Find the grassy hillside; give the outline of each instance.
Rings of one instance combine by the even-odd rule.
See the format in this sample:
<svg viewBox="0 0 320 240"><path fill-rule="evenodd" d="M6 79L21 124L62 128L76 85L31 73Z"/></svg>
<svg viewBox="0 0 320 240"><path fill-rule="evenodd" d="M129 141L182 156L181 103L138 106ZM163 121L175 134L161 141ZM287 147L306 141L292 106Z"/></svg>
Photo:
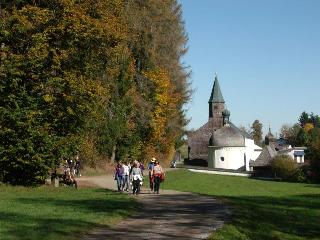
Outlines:
<svg viewBox="0 0 320 240"><path fill-rule="evenodd" d="M124 217L132 213L137 204L132 199L123 194L119 194L101 189L95 189L91 188L75 190L74 188L65 187L57 188L48 187L32 188L5 186L0 186L0 239L3 240L32 240L42 239L51 240L61 239L65 240L78 239L79 236L91 229L98 227L105 227Z"/></svg>
<svg viewBox="0 0 320 240"><path fill-rule="evenodd" d="M320 239L320 185L266 181L250 179L243 177L224 176L207 174L193 173L186 170L180 170L176 171L168 172L165 184L165 188L198 193L205 194L221 198L234 207L234 214L230 223L226 225L219 231L212 235L212 239L291 239Z"/></svg>

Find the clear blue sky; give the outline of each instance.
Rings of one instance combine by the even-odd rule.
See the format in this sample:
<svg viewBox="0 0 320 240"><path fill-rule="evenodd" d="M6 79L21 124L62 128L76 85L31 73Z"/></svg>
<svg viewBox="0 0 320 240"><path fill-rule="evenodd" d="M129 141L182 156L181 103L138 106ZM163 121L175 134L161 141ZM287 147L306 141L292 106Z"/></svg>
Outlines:
<svg viewBox="0 0 320 240"><path fill-rule="evenodd" d="M313 112L320 115L320 0L179 0L183 8L183 16L189 39L188 44L189 50L183 60L192 70L191 80L194 92L191 104L188 107L188 117L192 119L187 128L198 128L208 120L208 101L213 83L214 73L217 72L222 93L228 108L231 112L231 120L236 126L243 125L247 127L256 119L263 123L264 135L270 123L273 132L278 132L283 123L294 124L302 111Z"/></svg>

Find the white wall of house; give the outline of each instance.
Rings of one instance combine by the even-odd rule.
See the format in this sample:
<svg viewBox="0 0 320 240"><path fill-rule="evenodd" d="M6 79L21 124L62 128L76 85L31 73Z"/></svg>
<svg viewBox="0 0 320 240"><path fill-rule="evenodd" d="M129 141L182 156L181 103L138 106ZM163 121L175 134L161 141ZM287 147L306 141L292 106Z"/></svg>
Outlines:
<svg viewBox="0 0 320 240"><path fill-rule="evenodd" d="M250 165L249 167L250 160L255 161L261 153L262 150L263 149L255 144L254 145L254 140L246 138L245 137L246 154L246 171L250 171Z"/></svg>
<svg viewBox="0 0 320 240"><path fill-rule="evenodd" d="M294 152L297 151L303 151L304 153L304 150L297 150L293 148L291 149L289 150L291 151L284 153L289 156L293 159L294 159L296 163L304 163L304 154L301 156L295 156Z"/></svg>
<svg viewBox="0 0 320 240"><path fill-rule="evenodd" d="M256 160L260 154L262 149L259 146L255 145L253 140L249 139L245 139L245 147L221 147L209 146L208 153L208 168L214 168L229 169L236 170L245 166L246 171L250 171L250 165L249 167L250 160Z"/></svg>
<svg viewBox="0 0 320 240"><path fill-rule="evenodd" d="M246 152L246 148L244 147L221 147L223 148L216 149L214 155L214 168L230 169L235 170L236 170L244 166L245 162L244 161L244 157Z"/></svg>
<svg viewBox="0 0 320 240"><path fill-rule="evenodd" d="M302 156L295 156L295 158L293 159L295 159L297 163L304 163L304 155Z"/></svg>

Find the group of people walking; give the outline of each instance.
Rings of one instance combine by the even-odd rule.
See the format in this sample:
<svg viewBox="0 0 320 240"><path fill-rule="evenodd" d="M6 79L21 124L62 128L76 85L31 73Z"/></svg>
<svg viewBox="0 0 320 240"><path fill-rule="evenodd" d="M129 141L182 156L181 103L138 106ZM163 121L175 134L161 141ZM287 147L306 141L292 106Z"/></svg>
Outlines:
<svg viewBox="0 0 320 240"><path fill-rule="evenodd" d="M144 172L145 169L143 163L136 161L132 163L124 162L118 162L115 168L115 180L117 181L117 185L118 191L127 191L128 193L131 188L133 194L138 195L140 192L141 185L143 184ZM164 172L158 161L153 157L148 165L149 179L150 190L157 194L159 194L160 183L164 180Z"/></svg>

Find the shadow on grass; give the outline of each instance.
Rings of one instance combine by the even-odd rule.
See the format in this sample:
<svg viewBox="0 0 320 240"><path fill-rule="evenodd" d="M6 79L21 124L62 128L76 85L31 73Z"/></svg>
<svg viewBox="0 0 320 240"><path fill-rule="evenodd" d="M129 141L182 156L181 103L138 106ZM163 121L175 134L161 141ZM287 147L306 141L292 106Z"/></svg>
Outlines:
<svg viewBox="0 0 320 240"><path fill-rule="evenodd" d="M109 191L97 189L94 192L108 193L106 195L100 194L93 196L80 195L78 200L76 195L75 197L65 196L66 195L55 197L54 195L42 196L19 197L11 199L10 206L7 211L4 207L0 213L0 239L17 239L25 240L30 239L34 240L39 239L77 239L89 230L97 228L108 227L107 222L112 222L113 218L126 217L136 209L136 203L131 199ZM70 192L70 194L77 194L77 192ZM15 205L20 211L15 210Z"/></svg>
<svg viewBox="0 0 320 240"><path fill-rule="evenodd" d="M87 221L80 220L74 219L52 218L48 217L34 217L24 214L0 212L0 221L3 220L7 223L1 227L6 227L6 231L1 231L3 235L3 239L35 240L39 239L76 239L81 236L85 232L85 229L100 227L99 224L95 224L91 222ZM80 231L76 231L77 228ZM71 234L73 237L71 238Z"/></svg>
<svg viewBox="0 0 320 240"><path fill-rule="evenodd" d="M46 206L49 205L68 208L71 207L77 211L103 213L107 213L110 215L115 212L117 212L122 209L131 209L128 205L128 199L118 199L114 200L108 199L103 200L99 199L81 199L77 200L63 199L58 199L36 198L20 198L16 200L24 204L37 205L39 206L42 205Z"/></svg>
<svg viewBox="0 0 320 240"><path fill-rule="evenodd" d="M255 196L247 197L226 197L235 204L235 209L233 221L231 223L232 227L236 229L234 239L240 239L239 234L246 239L319 239L320 233L319 222L320 224L320 194L306 194L280 198L276 197L259 197ZM221 231L221 236L225 236L225 229Z"/></svg>
<svg viewBox="0 0 320 240"><path fill-rule="evenodd" d="M305 185L305 187L312 188L320 188L320 184L307 184L309 185Z"/></svg>

